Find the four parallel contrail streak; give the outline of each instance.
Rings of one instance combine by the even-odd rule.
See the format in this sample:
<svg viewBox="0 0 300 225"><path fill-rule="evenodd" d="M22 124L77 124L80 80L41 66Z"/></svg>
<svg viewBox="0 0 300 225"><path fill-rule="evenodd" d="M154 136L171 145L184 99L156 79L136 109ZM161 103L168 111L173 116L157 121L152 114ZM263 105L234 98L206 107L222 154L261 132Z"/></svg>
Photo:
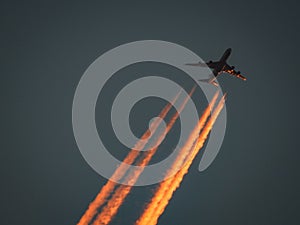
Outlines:
<svg viewBox="0 0 300 225"><path fill-rule="evenodd" d="M143 134L141 138L131 150L112 176L110 180L105 184L94 200L89 206L77 225L87 225L92 223L94 225L108 225L115 216L118 210L125 200L127 196L143 171L145 166L147 166L156 152L160 144L171 129L188 101L195 90L195 86L181 105L178 111L172 117L167 125L166 129L159 135L154 146L147 151L142 153L135 149L143 149L149 140L151 132L156 132L161 122L166 116L175 102L178 98L181 92L180 91L172 101L166 105L159 115L160 119L156 119L150 124L150 128ZM184 145L170 168L166 173L166 177L170 177L161 182L155 192L154 195L146 206L142 214L134 225L156 225L159 218L164 211L177 188L178 188L185 175L188 171L193 161L197 154L203 146L208 135L224 105L225 100L225 96L222 97L216 108L210 117L211 108L215 105L219 92L217 92L203 113L197 124ZM119 181L122 177L128 185L120 185L113 181ZM135 169L131 171L128 166L132 164L138 159ZM171 177L173 171L178 171L175 175ZM100 207L103 207L98 215L97 214Z"/></svg>

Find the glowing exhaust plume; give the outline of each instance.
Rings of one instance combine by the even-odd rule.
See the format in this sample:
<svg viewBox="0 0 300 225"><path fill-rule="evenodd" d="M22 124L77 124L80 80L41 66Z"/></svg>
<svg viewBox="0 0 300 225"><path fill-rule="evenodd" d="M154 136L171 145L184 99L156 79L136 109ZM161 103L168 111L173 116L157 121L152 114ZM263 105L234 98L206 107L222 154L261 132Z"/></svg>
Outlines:
<svg viewBox="0 0 300 225"><path fill-rule="evenodd" d="M197 139L199 137L199 133L201 129L202 129L210 114L211 110L215 103L220 92L216 92L216 93L211 101L203 113L197 124L183 147L178 154L178 155L170 169L167 174L168 178L172 172L173 171L177 171L183 163L185 159L190 152L191 148L192 148L194 143ZM172 181L172 178L170 178L166 180L162 182L161 182L155 193L155 194L145 208L143 213L140 217L136 223L136 225L148 225L149 220L152 218L155 211L157 207L164 195L166 190Z"/></svg>
<svg viewBox="0 0 300 225"><path fill-rule="evenodd" d="M207 137L224 105L225 100L225 96L223 96L213 113L209 120L200 134L198 139L194 145L190 155L180 171L172 178L171 177L169 184L163 189L165 190L159 202L152 215L152 216L147 223L140 223L143 224L152 225L156 225L159 217L163 213L171 198L176 189L180 186L180 184L182 181L184 176L188 171L191 165L197 154L203 146Z"/></svg>
<svg viewBox="0 0 300 225"><path fill-rule="evenodd" d="M105 203L107 199L118 184L110 180L108 180L96 197L90 204L88 208L77 224L78 225L88 225L92 220L96 214L99 207L100 207ZM140 141L136 143L136 144L116 170L112 176L112 180L118 180L123 177L127 170L127 165L131 165L139 155L140 151L134 150L143 148L146 143L143 141L149 137L150 130L154 131L159 127L161 120L155 119L150 125L150 129L147 130L142 136ZM181 93L181 90L171 102L166 105L161 112L158 117L159 117L163 120L164 119L174 103L175 103Z"/></svg>
<svg viewBox="0 0 300 225"><path fill-rule="evenodd" d="M143 158L137 163L137 166L134 171L131 172L126 179L126 183L130 185L121 185L115 192L111 198L101 212L97 217L93 225L106 225L113 219L121 205L123 204L127 196L143 171L144 167L148 165L153 156L157 152L158 146L163 140L167 134L172 128L185 106L194 92L196 87L193 87L189 94L180 107L178 111L174 114L163 133L164 134L160 134L155 144L156 147L151 149L145 153Z"/></svg>

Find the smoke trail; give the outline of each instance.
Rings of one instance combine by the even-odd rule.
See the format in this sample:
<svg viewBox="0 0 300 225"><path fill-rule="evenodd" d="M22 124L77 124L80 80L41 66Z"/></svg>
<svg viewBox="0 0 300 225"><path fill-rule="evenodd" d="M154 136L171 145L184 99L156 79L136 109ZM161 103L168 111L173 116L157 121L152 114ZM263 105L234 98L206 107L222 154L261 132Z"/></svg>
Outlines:
<svg viewBox="0 0 300 225"><path fill-rule="evenodd" d="M119 180L126 173L127 169L127 165L131 165L139 155L140 151L134 150L135 149L139 149L143 148L146 143L143 141L149 136L150 130L154 131L158 128L161 120L157 118L150 124L150 128L143 134L141 138L131 150L123 161L116 170L112 176L112 180ZM96 197L89 205L88 208L77 224L78 225L87 225L90 223L97 212L97 209L103 205L111 194L116 186L118 184L110 180L108 180ZM175 103L181 93L182 89L169 104L167 104L160 113L158 117L164 119L174 103Z"/></svg>
<svg viewBox="0 0 300 225"><path fill-rule="evenodd" d="M129 185L121 185L115 192L112 197L102 211L97 217L93 225L106 225L113 219L121 205L123 204L127 196L130 192L133 186L138 179L144 168L149 163L153 156L157 152L158 146L163 140L167 134L171 129L175 123L188 101L194 92L196 87L194 86L187 97L181 105L179 109L173 116L167 126L163 134L160 134L154 148L151 149L145 153L143 158L137 163L137 166L134 171L127 176L129 177L126 178Z"/></svg>
<svg viewBox="0 0 300 225"><path fill-rule="evenodd" d="M200 130L202 129L206 121L210 114L211 110L215 103L220 92L216 92L216 93L211 101L203 113L197 124L194 129L191 133L186 143L178 154L178 155L168 173L172 173L175 169L178 170L180 165L181 167L186 157L190 152L190 150L197 139L199 135ZM148 222L152 217L160 201L163 197L166 190L172 181L172 178L170 178L166 180L162 182L161 182L155 193L155 194L145 208L143 213L140 217L136 222L136 225L148 225ZM167 174L168 177L171 174Z"/></svg>
<svg viewBox="0 0 300 225"><path fill-rule="evenodd" d="M197 154L203 146L207 137L224 105L225 100L225 96L223 96L213 113L211 117L200 134L200 135L197 141L193 147L191 154L181 170L173 177L171 182L169 186L165 189L165 192L161 201L158 205L158 206L154 212L154 213L147 225L156 225L159 217L164 211L173 195L175 191L180 185L182 181L185 174L187 174L190 167L193 161Z"/></svg>

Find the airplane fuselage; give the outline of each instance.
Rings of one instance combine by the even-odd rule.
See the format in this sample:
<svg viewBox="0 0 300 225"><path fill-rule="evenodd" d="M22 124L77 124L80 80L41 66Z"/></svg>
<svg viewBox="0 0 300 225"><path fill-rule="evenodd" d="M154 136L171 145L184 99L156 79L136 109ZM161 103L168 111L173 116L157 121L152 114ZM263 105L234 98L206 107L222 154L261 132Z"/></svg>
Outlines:
<svg viewBox="0 0 300 225"><path fill-rule="evenodd" d="M231 53L231 48L228 48L224 53L221 58L220 57L219 64L214 68L213 72L215 76L218 76L223 71L228 59Z"/></svg>

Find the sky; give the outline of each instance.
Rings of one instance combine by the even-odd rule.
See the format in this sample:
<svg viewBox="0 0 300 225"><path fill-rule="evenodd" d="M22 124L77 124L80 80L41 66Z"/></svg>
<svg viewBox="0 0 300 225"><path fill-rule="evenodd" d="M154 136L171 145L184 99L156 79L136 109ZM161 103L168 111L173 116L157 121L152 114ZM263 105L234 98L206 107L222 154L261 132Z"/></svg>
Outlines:
<svg viewBox="0 0 300 225"><path fill-rule="evenodd" d="M225 138L219 154L211 166L203 172L198 172L199 156L196 160L160 220L158 224L224 224L270 224L275 225L299 223L299 156L297 134L299 109L297 89L300 79L298 75L299 47L299 31L298 2L289 0L278 3L263 0L258 3L251 1L194 1L178 3L172 2L127 2L73 1L0 1L1 47L1 98L3 106L1 112L2 123L1 136L1 174L3 178L1 185L1 224L28 224L33 225L76 224L88 205L106 181L85 162L76 144L72 128L72 102L76 87L83 73L94 60L106 51L125 43L140 40L162 40L176 43L191 49L204 60L217 60L229 46L233 50L229 61L249 79L245 82L225 75L218 78L223 90L228 93L227 103L227 126ZM138 217L144 204L150 196L154 186L135 187L112 224L130 225ZM156 113L150 105L163 106L162 101L146 100L138 105L134 112L141 124ZM130 75L137 69L142 73L162 71L167 68L157 65L146 65L136 68L129 68L121 73ZM106 106L97 104L97 126L106 126L101 110ZM170 150L176 141L176 131L166 146ZM109 137L109 132L102 134L107 136L108 146L116 144L115 139ZM107 95L111 97L116 91L107 89ZM123 154L117 151L111 152L119 157ZM142 109L150 113L143 116ZM109 105L108 101L104 97L103 102ZM175 75L179 71L171 70Z"/></svg>

